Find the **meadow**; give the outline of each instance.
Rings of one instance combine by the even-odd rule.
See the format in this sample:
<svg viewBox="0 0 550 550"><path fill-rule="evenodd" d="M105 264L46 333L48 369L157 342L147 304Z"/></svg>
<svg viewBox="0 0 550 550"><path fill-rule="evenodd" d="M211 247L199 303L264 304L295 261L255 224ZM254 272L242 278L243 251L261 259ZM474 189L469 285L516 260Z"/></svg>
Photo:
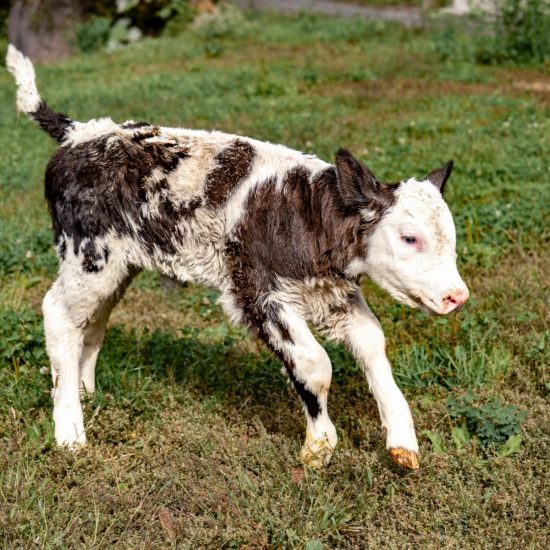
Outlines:
<svg viewBox="0 0 550 550"><path fill-rule="evenodd" d="M217 305L215 291L193 286L169 288L153 273L141 274L114 312L98 364L97 392L85 405L89 446L73 454L53 446L49 374L39 304L56 275L57 264L43 191L43 172L55 143L14 110L14 83L5 69L0 74L0 546L4 548L294 548L312 550L335 548L549 548L548 469L550 418L548 404L550 245L550 78L546 67L488 67L465 62L439 60L431 33L378 23L317 17L278 18L257 15L234 32L216 36L189 31L174 36L148 39L114 52L76 56L68 62L37 69L39 89L49 104L80 121L108 114L116 120L143 120L168 125L218 129L280 143L332 160L338 147L347 146L384 181L423 175L452 157L456 166L445 194L457 225L459 268L473 295L460 314L438 319L397 304L366 280L363 293L382 322L395 375L412 408L422 451L419 471L402 471L387 458L376 407L360 369L344 349L324 342L335 367L328 407L339 434L339 445L327 470L305 469L298 460L305 424L301 407L274 357L243 329L230 325Z"/></svg>

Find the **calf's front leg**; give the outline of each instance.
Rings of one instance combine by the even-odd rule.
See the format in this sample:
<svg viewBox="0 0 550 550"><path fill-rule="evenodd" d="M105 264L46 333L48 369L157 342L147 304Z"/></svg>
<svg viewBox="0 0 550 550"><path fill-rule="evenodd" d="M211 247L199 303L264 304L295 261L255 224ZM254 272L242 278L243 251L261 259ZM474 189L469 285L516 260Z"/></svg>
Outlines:
<svg viewBox="0 0 550 550"><path fill-rule="evenodd" d="M307 424L305 442L300 455L303 462L312 467L328 466L337 442L336 430L328 414L327 401L332 372L332 365L324 348L317 342L304 319L289 304L271 301L255 309L249 321L259 335L282 361L289 377L302 402Z"/></svg>
<svg viewBox="0 0 550 550"><path fill-rule="evenodd" d="M349 347L364 370L372 393L377 403L382 425L387 430L387 440L386 447L392 460L401 466L408 468L415 469L419 468L418 453L418 446L411 412L407 402L394 380L391 369L385 350L385 338L379 322L369 308L361 294L357 294L354 298L351 310L338 325L338 337Z"/></svg>

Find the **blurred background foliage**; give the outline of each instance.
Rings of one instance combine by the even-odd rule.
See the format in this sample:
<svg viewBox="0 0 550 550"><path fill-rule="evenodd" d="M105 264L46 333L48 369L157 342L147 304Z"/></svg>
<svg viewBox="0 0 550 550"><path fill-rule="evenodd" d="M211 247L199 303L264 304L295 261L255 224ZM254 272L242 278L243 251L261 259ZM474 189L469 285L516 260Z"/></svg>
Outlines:
<svg viewBox="0 0 550 550"><path fill-rule="evenodd" d="M486 11L476 10L463 17L447 16L435 22L434 43L437 54L442 60L471 61L489 65L543 63L550 60L550 2L546 0L490 0Z"/></svg>
<svg viewBox="0 0 550 550"><path fill-rule="evenodd" d="M423 28L433 40L435 54L443 61L456 61L495 65L518 64L544 64L550 60L550 0L487 0L482 4L484 9L473 7L471 12L459 17L440 9L442 5L439 1L416 2L412 5L410 0L354 0L363 5L389 7L414 5L423 11ZM157 36L163 33L174 36L191 26L204 37L212 39L211 50L215 57L218 46L215 41L222 36L242 34L246 29L246 21L241 12L226 0L64 0L76 4L81 15L80 21L76 22L73 49L88 53L104 49L110 51L147 36ZM1 0L0 5L0 40L5 43L9 10L15 1ZM24 3L29 0L18 0Z"/></svg>
<svg viewBox="0 0 550 550"><path fill-rule="evenodd" d="M124 44L138 40L143 36L157 36L168 26L172 33L178 29L184 28L203 12L212 13L216 11L217 0L119 0L115 2L107 0L81 0L84 16L77 29L77 40L78 48L84 52L89 52L104 48L111 50Z"/></svg>

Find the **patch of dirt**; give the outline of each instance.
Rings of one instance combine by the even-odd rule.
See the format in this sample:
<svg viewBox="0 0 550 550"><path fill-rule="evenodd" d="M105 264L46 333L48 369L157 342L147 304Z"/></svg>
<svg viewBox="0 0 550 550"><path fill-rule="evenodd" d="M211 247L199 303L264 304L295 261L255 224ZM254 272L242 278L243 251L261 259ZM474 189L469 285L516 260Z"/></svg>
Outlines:
<svg viewBox="0 0 550 550"><path fill-rule="evenodd" d="M389 77L387 78L379 78L368 81L334 83L323 87L323 95L327 91L349 90L356 94L369 98L381 97L385 99L408 100L420 97L428 97L439 96L443 93L448 94L466 94L495 92L495 87L484 84L472 84L448 81L437 81L426 79L416 79Z"/></svg>
<svg viewBox="0 0 550 550"><path fill-rule="evenodd" d="M320 86L317 90L323 95L340 91L344 93L348 91L355 95L367 98L383 98L387 100L405 101L419 98L438 97L442 95L481 95L498 94L512 96L525 96L527 91L529 97L534 99L543 106L550 106L550 80L521 80L512 82L508 79L505 83L501 81L494 84L472 83L444 80L435 80L427 78L419 79L388 77L386 78L379 78L369 81L332 83L324 86Z"/></svg>

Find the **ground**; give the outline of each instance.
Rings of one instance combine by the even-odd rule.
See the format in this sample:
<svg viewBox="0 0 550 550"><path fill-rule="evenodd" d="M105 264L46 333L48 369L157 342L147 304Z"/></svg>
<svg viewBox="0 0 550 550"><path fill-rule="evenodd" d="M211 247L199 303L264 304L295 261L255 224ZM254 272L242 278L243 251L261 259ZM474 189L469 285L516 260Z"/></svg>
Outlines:
<svg viewBox="0 0 550 550"><path fill-rule="evenodd" d="M216 292L192 286L181 289L166 288L153 273L141 275L113 315L98 367L98 391L86 405L89 447L74 454L53 447L49 382L39 302L57 272L42 184L44 167L56 144L25 119L14 114L14 82L4 70L0 76L0 545L5 548L444 548L548 548L548 470L549 415L548 404L550 242L549 238L550 77L538 68L493 68L439 61L430 33L377 23L303 16L289 20L257 15L233 35L215 37L190 33L142 42L110 54L95 54L38 70L39 89L51 105L81 120L101 116L228 131L286 144L331 160L339 147L347 146L387 182L425 173L453 157L456 167L445 193L457 224L459 267L473 297L460 314L436 319L398 305L367 281L363 291L383 324L395 375L412 408L420 440L421 468L413 473L394 466L387 457L376 408L359 368L341 347L325 344L335 366L329 406L341 440L330 467L320 472L303 468L298 459L305 424L298 400L286 382L275 359L244 330L231 326L216 304ZM484 449L476 438L461 444L447 402L470 393L477 403L498 402L528 413L521 427L521 445L507 455L499 445Z"/></svg>

